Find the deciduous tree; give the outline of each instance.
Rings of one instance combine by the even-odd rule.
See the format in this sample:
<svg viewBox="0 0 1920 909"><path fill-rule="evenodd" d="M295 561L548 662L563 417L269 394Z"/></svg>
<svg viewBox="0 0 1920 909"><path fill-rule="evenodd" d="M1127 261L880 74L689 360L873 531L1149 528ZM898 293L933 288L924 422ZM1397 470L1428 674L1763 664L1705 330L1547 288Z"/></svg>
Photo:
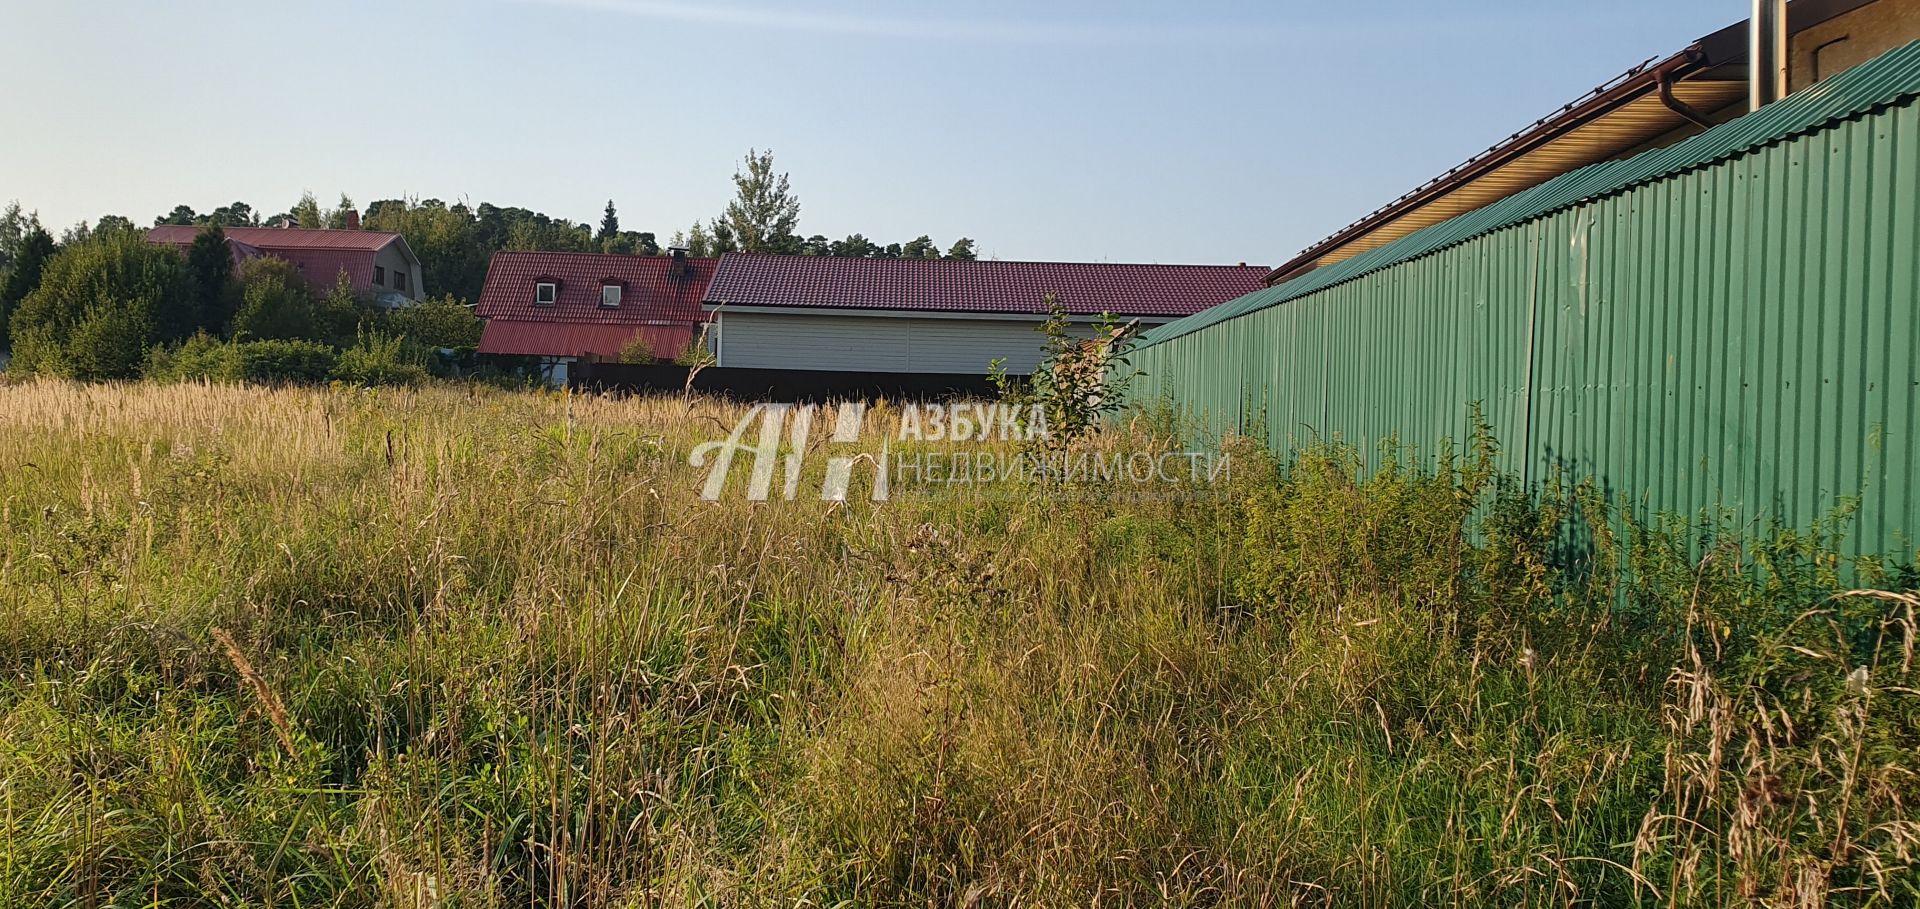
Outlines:
<svg viewBox="0 0 1920 909"><path fill-rule="evenodd" d="M240 304L231 325L231 333L237 340L314 338L320 331L316 302L305 280L296 267L284 260L272 257L263 257L244 262L239 270Z"/></svg>
<svg viewBox="0 0 1920 909"><path fill-rule="evenodd" d="M181 340L191 333L192 287L181 255L175 250L150 244L135 230L106 231L60 250L47 261L38 286L21 301L9 320L15 358L10 367L28 373L43 372L89 379L130 377L136 372L145 348L155 340Z"/></svg>
<svg viewBox="0 0 1920 909"><path fill-rule="evenodd" d="M156 218L155 225L176 225L189 226L201 223L204 219L200 216L189 206L183 204L175 207L169 214Z"/></svg>
<svg viewBox="0 0 1920 909"><path fill-rule="evenodd" d="M733 176L737 196L726 207L722 217L713 227L717 240L721 223L727 227L738 249L745 252L778 252L797 248L795 233L800 212L800 202L792 192L787 173L774 174L773 151L751 150L743 161L744 168Z"/></svg>
<svg viewBox="0 0 1920 909"><path fill-rule="evenodd" d="M936 259L941 257L937 246L928 235L922 235L902 246L900 255L902 258L919 259Z"/></svg>
<svg viewBox="0 0 1920 909"><path fill-rule="evenodd" d="M0 350L9 349L8 321L13 311L25 297L36 289L40 283L46 262L53 256L57 247L51 235L35 221L11 256L12 265L4 271L4 279L0 281Z"/></svg>

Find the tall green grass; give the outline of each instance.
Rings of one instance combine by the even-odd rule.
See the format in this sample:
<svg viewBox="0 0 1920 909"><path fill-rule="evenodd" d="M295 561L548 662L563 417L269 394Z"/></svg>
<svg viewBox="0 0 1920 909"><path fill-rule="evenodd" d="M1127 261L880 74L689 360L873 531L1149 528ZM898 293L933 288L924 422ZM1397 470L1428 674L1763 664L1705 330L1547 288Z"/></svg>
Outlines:
<svg viewBox="0 0 1920 909"><path fill-rule="evenodd" d="M1913 906L1920 830L1920 689L1914 665L1916 579L1895 565L1839 563L1826 532L1743 538L1715 527L1625 522L1585 486L1514 490L1491 470L1490 439L1434 466L1361 469L1353 453L1327 448L1281 463L1239 444L1230 480L1142 500L1115 489L902 489L891 503L700 501L690 447L725 434L740 408L675 398L613 400L434 386L380 391L31 383L0 390L0 906L1301 905ZM1110 450L1170 443L1139 420L1089 443Z"/></svg>

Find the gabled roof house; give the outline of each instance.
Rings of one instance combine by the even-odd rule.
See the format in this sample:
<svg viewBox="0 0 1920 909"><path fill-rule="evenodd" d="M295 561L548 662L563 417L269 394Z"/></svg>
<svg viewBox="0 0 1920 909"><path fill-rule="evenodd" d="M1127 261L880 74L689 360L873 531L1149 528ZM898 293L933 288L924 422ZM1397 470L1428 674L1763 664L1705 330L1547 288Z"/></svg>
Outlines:
<svg viewBox="0 0 1920 909"><path fill-rule="evenodd" d="M1266 268L1258 266L1169 265L906 259L868 259L732 254L723 256L704 301L714 320L713 344L718 366L881 373L985 374L992 360L1002 359L1009 373L1028 374L1040 361L1044 337L1036 330L1049 314L1045 301L1051 294L1086 331L1101 312L1152 327L1260 289Z"/></svg>
<svg viewBox="0 0 1920 909"><path fill-rule="evenodd" d="M681 249L658 257L575 253L505 251L494 255L475 312L487 321L479 347L480 353L531 356L559 363L589 356L614 358L636 338L643 339L658 358L673 358L696 342L706 315L700 304L716 269L717 259L688 257Z"/></svg>
<svg viewBox="0 0 1920 909"><path fill-rule="evenodd" d="M372 298L383 305L394 306L425 299L421 263L400 234L377 231L325 229L227 227L223 231L236 263L268 255L291 262L316 292L324 293L332 289L344 274L356 294ZM152 228L147 235L149 242L182 248L190 247L202 228L188 225L163 225Z"/></svg>

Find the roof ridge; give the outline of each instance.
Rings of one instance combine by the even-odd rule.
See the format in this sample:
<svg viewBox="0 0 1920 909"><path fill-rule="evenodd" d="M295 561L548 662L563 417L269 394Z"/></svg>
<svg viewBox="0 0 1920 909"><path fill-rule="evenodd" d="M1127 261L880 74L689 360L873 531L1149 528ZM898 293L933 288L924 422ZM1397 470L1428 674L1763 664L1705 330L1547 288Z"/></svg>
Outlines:
<svg viewBox="0 0 1920 909"><path fill-rule="evenodd" d="M666 254L651 255L557 250L516 250L502 249L496 251L493 255L575 256L610 259L637 260L654 260L671 261L672 257ZM701 257L689 256L688 259L694 261L718 261L719 257L709 256Z"/></svg>
<svg viewBox="0 0 1920 909"><path fill-rule="evenodd" d="M960 265L984 265L988 264L1015 265L1077 266L1109 267L1254 269L1265 271L1269 266L1250 264L1127 262L1096 262L1049 260L1001 259L970 259L902 257L811 256L775 253L728 251L719 258L729 257L816 262L926 263L950 263Z"/></svg>

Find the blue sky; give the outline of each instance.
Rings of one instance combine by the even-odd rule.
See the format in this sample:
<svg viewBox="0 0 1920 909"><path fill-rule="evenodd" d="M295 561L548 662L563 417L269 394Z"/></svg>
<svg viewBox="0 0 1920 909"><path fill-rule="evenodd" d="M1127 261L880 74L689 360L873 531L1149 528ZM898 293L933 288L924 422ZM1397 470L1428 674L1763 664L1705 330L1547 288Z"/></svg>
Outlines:
<svg viewBox="0 0 1920 909"><path fill-rule="evenodd" d="M669 234L719 210L731 192L728 178L748 147L772 148L803 202L802 232L902 241L928 233L943 245L964 234L995 258L1274 264L1634 64L1745 17L1746 0L1465 2L1396 0L1089 0L920 3L913 0L472 0L468 2L124 2L0 0L0 54L11 76L0 98L0 201L16 198L56 227L114 212L144 223L182 202L203 212L235 199L278 213L309 189L328 205L344 191L360 203L403 195L522 206L588 222L614 197L625 227Z"/></svg>

